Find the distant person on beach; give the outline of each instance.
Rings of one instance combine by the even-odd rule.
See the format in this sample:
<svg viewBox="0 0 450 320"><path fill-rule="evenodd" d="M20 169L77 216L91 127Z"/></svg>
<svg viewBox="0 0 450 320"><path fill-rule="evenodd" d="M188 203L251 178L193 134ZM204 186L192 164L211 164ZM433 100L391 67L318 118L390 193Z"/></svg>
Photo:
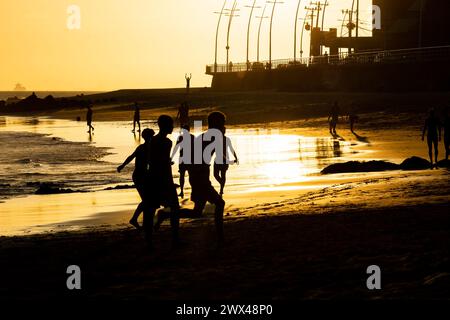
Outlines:
<svg viewBox="0 0 450 320"><path fill-rule="evenodd" d="M359 119L359 118L356 111L356 107L354 103L352 103L348 117L349 121L350 127L351 132L354 133L354 125Z"/></svg>
<svg viewBox="0 0 450 320"><path fill-rule="evenodd" d="M91 131L94 131L94 127L92 126L93 114L92 108L91 105L88 105L87 110L86 118L88 129L88 133L91 134Z"/></svg>
<svg viewBox="0 0 450 320"><path fill-rule="evenodd" d="M220 195L222 196L224 192L224 187L226 183L226 173L229 168L229 163L234 163L238 164L239 163L237 155L232 145L231 139L225 136L226 129L224 126L223 131L223 139L224 143L223 148L223 159L218 159L217 155L214 164L214 169L213 173L215 178L220 185ZM228 150L232 153L235 159L234 161L229 161Z"/></svg>
<svg viewBox="0 0 450 320"><path fill-rule="evenodd" d="M329 127L330 133L333 135L337 135L336 128L337 124L339 120L339 114L340 112L338 102L336 101L330 111L329 118L328 116Z"/></svg>
<svg viewBox="0 0 450 320"><path fill-rule="evenodd" d="M178 120L180 125L180 128L183 128L183 126L189 125L189 106L187 102L185 100L180 106L177 115L176 120Z"/></svg>
<svg viewBox="0 0 450 320"><path fill-rule="evenodd" d="M133 123L133 128L132 132L134 133L136 128L136 123L138 126L138 132L142 131L141 130L140 117L140 110L139 106L137 102L135 102L134 107L135 107Z"/></svg>
<svg viewBox="0 0 450 320"><path fill-rule="evenodd" d="M132 179L134 183L135 187L139 194L142 200L137 207L129 223L138 229L140 229L140 225L138 223L138 218L140 213L144 211L144 205L145 187L146 179L148 175L148 165L149 161L151 140L155 133L154 130L146 128L142 131L142 136L145 141L145 143L138 146L134 152L126 159L124 163L117 167L117 171L120 173L126 165L127 166L134 158L135 160L135 168L132 175Z"/></svg>
<svg viewBox="0 0 450 320"><path fill-rule="evenodd" d="M209 202L215 205L215 222L219 244L222 244L224 240L223 227L223 216L225 203L221 196L217 192L212 185L210 179L210 163L212 154L205 158L205 151L213 141L209 141L208 136L220 135L224 130L226 118L224 114L216 111L208 115L208 131L195 138L195 143L201 145L202 154L201 163L194 162L189 171L189 179L192 189L191 200L195 203L194 210L194 214L201 215L207 202ZM215 153L213 149L211 153Z"/></svg>
<svg viewBox="0 0 450 320"><path fill-rule="evenodd" d="M177 140L176 145L172 153L171 157L172 161L178 150L179 152L179 170L180 178L179 176L180 188L180 192L179 197L184 198L185 175L188 171L193 162L194 143L194 139L195 139L194 135L190 133L190 125L183 125L181 134ZM188 157L191 159L185 159L188 150L184 150L184 146L190 146L189 154L192 156ZM189 140L189 144L183 143L187 140Z"/></svg>
<svg viewBox="0 0 450 320"><path fill-rule="evenodd" d="M427 133L427 141L430 161L431 165L431 170L433 167L433 154L432 150L434 145L435 157L435 163L439 162L438 161L438 143L441 139L441 129L440 125L439 120L436 115L433 107L429 113L429 115L425 122L422 134L422 141L424 141L425 133Z"/></svg>
<svg viewBox="0 0 450 320"><path fill-rule="evenodd" d="M192 74L185 74L186 86L186 90L188 94L190 91L190 83L192 78Z"/></svg>
<svg viewBox="0 0 450 320"><path fill-rule="evenodd" d="M179 203L175 185L173 181L170 152L172 148L172 141L166 136L173 132L173 119L167 115L161 115L158 120L159 133L151 139L149 163L150 169L145 189L144 204L144 221L143 226L147 243L150 249L152 248L152 243L153 221L156 210L163 206L170 209L170 219L172 230L172 239L175 246L179 243L178 235L179 223Z"/></svg>
<svg viewBox="0 0 450 320"><path fill-rule="evenodd" d="M443 127L444 127L444 144L446 155L446 160L448 160L450 153L450 108L448 108L445 115Z"/></svg>

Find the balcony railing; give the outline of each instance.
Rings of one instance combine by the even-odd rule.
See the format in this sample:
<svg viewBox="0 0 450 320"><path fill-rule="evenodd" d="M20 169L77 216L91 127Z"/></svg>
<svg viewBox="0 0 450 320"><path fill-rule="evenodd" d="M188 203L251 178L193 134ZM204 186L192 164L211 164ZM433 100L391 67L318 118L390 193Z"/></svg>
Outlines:
<svg viewBox="0 0 450 320"><path fill-rule="evenodd" d="M272 60L272 62L267 61L243 63L235 63L230 62L228 66L226 64L216 65L208 65L206 68L206 73L209 74L231 72L258 71L281 69L302 68L313 67L317 65L339 65L388 64L409 63L429 61L446 61L450 60L450 46L444 46L440 47L433 47L395 50L375 51L359 53L342 53L338 55L326 55L313 57L301 58L294 61L293 59Z"/></svg>

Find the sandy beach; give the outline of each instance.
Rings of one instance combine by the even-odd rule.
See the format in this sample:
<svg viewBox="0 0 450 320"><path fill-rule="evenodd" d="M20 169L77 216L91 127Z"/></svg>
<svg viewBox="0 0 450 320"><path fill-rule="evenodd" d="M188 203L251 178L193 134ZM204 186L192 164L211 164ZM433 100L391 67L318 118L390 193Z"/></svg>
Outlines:
<svg viewBox="0 0 450 320"><path fill-rule="evenodd" d="M163 300L172 299L275 299L321 299L340 298L363 299L449 299L449 222L450 186L448 169L320 175L320 170L330 164L347 161L387 160L398 164L412 155L427 158L426 144L420 140L423 113L417 113L418 106L399 106L397 110L388 109L386 104L373 110L373 101L367 98L356 127L357 136L351 133L344 118L338 127L339 142L330 137L325 116L330 105L325 102L336 97L327 95L314 104L315 95L305 95L307 108L293 117L294 106L286 108L286 114L267 117L261 122L261 117L247 108L247 119L236 106L208 107L200 104L192 106L193 116L203 120L212 109L231 113L228 129L241 144L245 136L242 132L273 131L263 142L292 146L285 150L280 148L278 158L271 162L250 162L229 170L230 186L224 197L227 203L225 214L226 246L220 250L216 247L212 213L214 208L208 207L202 219L182 219L181 235L187 246L176 250L170 247L170 226L165 224L155 235L155 253L146 253L142 234L126 224L139 198L133 189L103 191L99 189L84 193L39 196L35 195L9 199L0 204L4 222L5 212L17 227L5 230L9 236L0 237L0 246L3 274L8 274L0 293L2 299L39 299L71 297L65 289L65 268L72 263L82 267L84 287L80 298L102 298ZM98 131L91 142L84 133L85 123L68 120L80 115L80 110L62 110L48 115L32 125L20 124L10 118L0 129L4 131L29 131L61 138L79 143L86 142L109 151L101 160L113 168L139 143L130 135L130 110L124 111L124 105L94 107ZM366 267L378 264L383 271L383 290L369 291L366 287ZM174 114L177 108L173 107L150 107L142 112L145 126L153 127L158 113ZM114 139L102 134L102 128L113 130L121 136L128 131L126 138ZM37 208L46 221L38 216L32 225L26 212L36 212ZM24 221L21 225L14 213L22 210ZM26 276L29 266L25 260L34 264L33 274ZM286 101L266 109L271 114ZM181 205L188 208L193 205L186 199ZM252 139L239 146L245 150ZM346 101L354 101L357 96L347 96ZM40 280L29 283L30 276ZM264 174L258 172L259 167L264 167ZM437 101L446 95L436 95ZM440 144L441 159L444 151Z"/></svg>

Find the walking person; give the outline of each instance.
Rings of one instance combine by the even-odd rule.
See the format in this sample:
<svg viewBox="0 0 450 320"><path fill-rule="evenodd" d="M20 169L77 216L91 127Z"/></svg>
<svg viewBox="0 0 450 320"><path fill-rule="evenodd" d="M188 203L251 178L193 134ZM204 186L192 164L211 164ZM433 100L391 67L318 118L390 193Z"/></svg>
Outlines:
<svg viewBox="0 0 450 320"><path fill-rule="evenodd" d="M132 175L132 179L135 187L139 194L142 200L137 207L132 217L129 222L133 226L138 229L140 229L140 226L138 222L138 217L144 210L145 185L149 172L148 166L149 162L151 140L155 133L154 130L146 128L142 131L142 136L145 141L144 144L139 145L136 149L124 162L124 163L117 167L117 171L120 173L129 163L135 159L135 167Z"/></svg>
<svg viewBox="0 0 450 320"><path fill-rule="evenodd" d="M88 131L87 131L90 135L93 130L94 132L94 127L92 126L93 114L92 106L89 104L87 108L86 121L87 121Z"/></svg>
<svg viewBox="0 0 450 320"><path fill-rule="evenodd" d="M220 193L219 191L220 196L223 196L225 184L226 184L226 174L230 163L234 163L239 164L238 158L236 153L232 145L231 139L225 135L226 129L224 126L223 131L223 139L224 143L223 148L223 156L221 160L216 156L213 173L215 178L220 185ZM230 162L229 152L233 154L235 160Z"/></svg>
<svg viewBox="0 0 450 320"><path fill-rule="evenodd" d="M172 152L171 159L173 159L179 150L179 172L180 176L179 178L180 188L180 192L179 197L184 198L184 194L185 176L193 162L194 142L195 137L190 132L190 125L183 125L181 134L178 138L175 146ZM189 148L189 150L185 149Z"/></svg>
<svg viewBox="0 0 450 320"><path fill-rule="evenodd" d="M208 115L208 131L195 138L195 145L201 145L201 157L196 155L194 164L190 167L189 174L189 181L192 188L191 199L195 204L194 209L194 215L201 215L207 202L209 202L215 205L215 223L219 245L223 244L224 240L223 221L223 217L225 202L219 194L214 188L210 180L210 163L215 149L210 150L212 154L204 154L209 150L208 146L213 142L209 137L214 136L223 142L223 135L226 118L224 114L216 111ZM198 164L197 162L197 158L201 158Z"/></svg>
<svg viewBox="0 0 450 320"><path fill-rule="evenodd" d="M337 135L336 128L337 125L339 120L339 114L340 112L338 102L336 101L330 111L329 117L328 118L330 134L331 134L334 136L336 136Z"/></svg>
<svg viewBox="0 0 450 320"><path fill-rule="evenodd" d="M429 156L432 170L434 166L433 163L433 148L434 146L435 164L438 162L438 141L441 141L441 129L440 125L439 120L436 115L434 107L429 111L429 115L425 122L422 134L422 141L424 141L425 134L427 134L427 140Z"/></svg>
<svg viewBox="0 0 450 320"><path fill-rule="evenodd" d="M133 122L133 128L132 132L135 133L136 125L137 123L138 127L138 132L141 132L140 114L140 110L139 106L137 102L135 102L134 106L135 108Z"/></svg>
<svg viewBox="0 0 450 320"><path fill-rule="evenodd" d="M173 119L169 116L165 115L161 115L158 120L159 133L151 139L149 163L150 168L148 177L145 188L144 205L144 220L143 224L146 240L150 250L152 249L152 244L153 222L156 211L162 206L166 208L170 208L170 219L172 230L172 235L173 245L176 246L179 244L178 232L179 226L179 205L176 191L176 187L173 181L170 152L172 148L172 142L167 136L173 132Z"/></svg>

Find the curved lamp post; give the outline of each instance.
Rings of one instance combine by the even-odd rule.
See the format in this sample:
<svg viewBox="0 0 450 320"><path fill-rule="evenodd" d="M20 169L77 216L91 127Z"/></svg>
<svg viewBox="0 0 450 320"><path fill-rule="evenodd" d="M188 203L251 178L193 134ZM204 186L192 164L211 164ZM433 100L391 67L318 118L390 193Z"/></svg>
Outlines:
<svg viewBox="0 0 450 320"><path fill-rule="evenodd" d="M294 32L294 63L296 62L296 58L297 42L297 28L298 16L301 3L301 0L299 0L298 3L295 17Z"/></svg>
<svg viewBox="0 0 450 320"><path fill-rule="evenodd" d="M260 19L258 30L257 47L257 61L259 64L260 60L260 36L263 19L268 18L267 16L264 16L267 6L267 4L265 4L262 14L260 17L256 17Z"/></svg>
<svg viewBox="0 0 450 320"><path fill-rule="evenodd" d="M221 19L223 15L223 11L224 12L227 0L224 0L224 2L222 8L220 12L219 13L218 11L219 17L217 25L215 43L215 54L214 71L216 74L217 70L217 66L218 48L218 36Z"/></svg>
<svg viewBox="0 0 450 320"><path fill-rule="evenodd" d="M272 68L272 31L273 19L276 5L279 4L280 4L284 3L277 0L273 0L275 1L268 1L268 3L272 3L273 4L271 18L270 22L269 41L269 64L271 70Z"/></svg>
<svg viewBox="0 0 450 320"><path fill-rule="evenodd" d="M226 57L226 62L227 64L226 69L228 73L229 71L229 48L230 50L229 42L231 25L236 9L237 4L237 0L234 0L234 2L231 11L229 15L229 20L227 34Z"/></svg>
<svg viewBox="0 0 450 320"><path fill-rule="evenodd" d="M251 8L248 24L247 35L247 52L246 59L247 71L248 71L250 66L249 55L249 50L250 34L251 20L252 22L253 13L255 8L261 8L255 6L257 0L254 0L252 6L245 6Z"/></svg>

